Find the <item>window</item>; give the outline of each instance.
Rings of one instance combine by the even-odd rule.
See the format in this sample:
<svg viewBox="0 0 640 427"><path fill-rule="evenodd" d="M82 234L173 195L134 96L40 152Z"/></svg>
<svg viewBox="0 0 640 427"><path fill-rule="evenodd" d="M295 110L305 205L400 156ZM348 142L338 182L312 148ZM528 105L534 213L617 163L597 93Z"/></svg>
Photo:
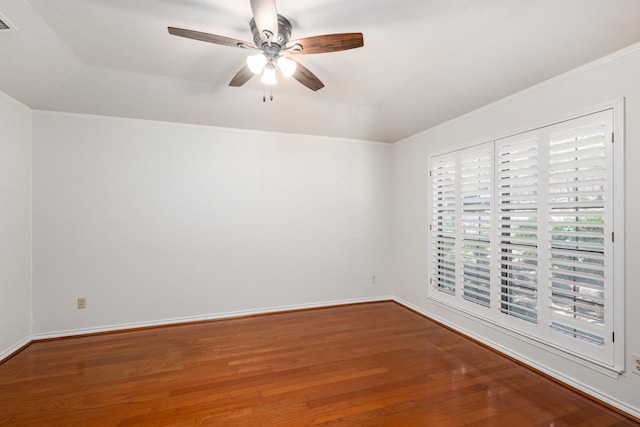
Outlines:
<svg viewBox="0 0 640 427"><path fill-rule="evenodd" d="M461 185L461 218L460 222L462 253L462 295L465 300L486 307L490 307L490 252L491 238L491 191L493 182L492 171L492 146L484 144L474 149L466 150L460 155Z"/></svg>
<svg viewBox="0 0 640 427"><path fill-rule="evenodd" d="M532 135L523 135L523 137L510 138L497 144L497 172L498 176L497 201L497 216L500 286L499 296L501 313L533 323L537 323L538 317L537 309L538 301L538 238L539 209L538 168L538 140Z"/></svg>
<svg viewBox="0 0 640 427"><path fill-rule="evenodd" d="M434 208L432 230L433 228L433 273L436 287L439 291L454 295L456 290L456 249L455 245L456 239L456 162L452 159L445 157L434 160L432 172L433 182L433 204Z"/></svg>
<svg viewBox="0 0 640 427"><path fill-rule="evenodd" d="M614 106L594 113L486 143L431 157L430 297L515 332L517 336L527 336L544 345L570 353L604 367L619 371L622 367L623 274L613 274L622 271L622 245L616 245L614 231L622 229L622 198L615 195L622 194L622 143L614 140Z"/></svg>

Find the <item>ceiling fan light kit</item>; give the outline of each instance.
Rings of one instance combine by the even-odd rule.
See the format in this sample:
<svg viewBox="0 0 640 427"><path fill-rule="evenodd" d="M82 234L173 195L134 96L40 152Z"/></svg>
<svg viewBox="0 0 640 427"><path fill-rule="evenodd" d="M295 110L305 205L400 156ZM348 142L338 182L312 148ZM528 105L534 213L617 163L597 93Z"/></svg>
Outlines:
<svg viewBox="0 0 640 427"><path fill-rule="evenodd" d="M264 68L267 63L267 58L262 52L257 54L248 56L246 61L247 65L252 72L257 75L262 73Z"/></svg>
<svg viewBox="0 0 640 427"><path fill-rule="evenodd" d="M285 78L291 77L315 92L325 86L320 79L292 57L296 55L332 52L357 48L364 46L363 33L351 33L333 34L309 37L291 41L292 26L289 20L277 13L275 0L250 0L253 17L250 21L250 27L253 37L253 44L248 42L227 37L180 28L168 27L169 34L226 46L242 48L252 51L251 55L247 57L245 66L239 70L230 82L230 86L242 86L255 75L262 75L260 81L266 85L277 85L276 67Z"/></svg>
<svg viewBox="0 0 640 427"><path fill-rule="evenodd" d="M288 78L292 76L295 72L298 64L294 61L284 56L278 57L277 63L278 67L282 73L284 77Z"/></svg>
<svg viewBox="0 0 640 427"><path fill-rule="evenodd" d="M268 63L265 67L263 73L262 72L261 82L267 85L273 85L277 84L277 81L275 68L272 63Z"/></svg>

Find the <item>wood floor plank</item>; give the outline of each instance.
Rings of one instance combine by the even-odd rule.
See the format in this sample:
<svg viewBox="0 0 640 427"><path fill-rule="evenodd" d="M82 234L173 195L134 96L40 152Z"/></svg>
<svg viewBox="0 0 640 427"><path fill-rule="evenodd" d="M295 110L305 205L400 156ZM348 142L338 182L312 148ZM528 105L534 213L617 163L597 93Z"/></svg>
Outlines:
<svg viewBox="0 0 640 427"><path fill-rule="evenodd" d="M18 426L119 425L307 426L322 425L406 426L436 425L449 426L519 425L590 426L630 426L638 424L624 417L394 303L381 302L139 330L34 343L0 365L0 425Z"/></svg>

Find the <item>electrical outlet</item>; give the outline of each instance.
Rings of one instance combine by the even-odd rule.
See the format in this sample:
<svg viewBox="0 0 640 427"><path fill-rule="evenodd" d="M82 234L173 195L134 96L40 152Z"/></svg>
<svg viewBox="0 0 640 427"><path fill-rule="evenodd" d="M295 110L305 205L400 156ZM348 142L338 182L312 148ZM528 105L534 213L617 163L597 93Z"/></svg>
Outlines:
<svg viewBox="0 0 640 427"><path fill-rule="evenodd" d="M633 363L632 372L640 375L640 355L638 354L632 354L633 358Z"/></svg>
<svg viewBox="0 0 640 427"><path fill-rule="evenodd" d="M78 298L77 301L77 307L78 309L82 309L86 308L86 298Z"/></svg>
<svg viewBox="0 0 640 427"><path fill-rule="evenodd" d="M372 275L371 280L371 284L375 284L377 283L377 279L376 275Z"/></svg>

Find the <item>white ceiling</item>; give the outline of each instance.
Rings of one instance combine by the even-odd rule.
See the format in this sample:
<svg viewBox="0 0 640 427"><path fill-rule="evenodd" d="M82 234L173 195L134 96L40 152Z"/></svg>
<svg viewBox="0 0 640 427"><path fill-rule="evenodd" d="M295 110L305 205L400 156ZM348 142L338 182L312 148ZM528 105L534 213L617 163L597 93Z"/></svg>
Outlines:
<svg viewBox="0 0 640 427"><path fill-rule="evenodd" d="M315 93L292 79L283 80L273 89L274 101L262 103L263 88L256 77L239 89L227 84L244 63L247 51L171 36L166 26L181 27L251 41L248 23L251 17L250 0L0 0L0 14L18 29L0 32L0 90L36 109L130 117L241 128L333 136L393 142L453 118L552 77L640 41L640 0L277 0L278 12L293 22L293 38L344 32L363 32L365 47L336 53L298 56L298 60L324 81L326 87Z"/></svg>

